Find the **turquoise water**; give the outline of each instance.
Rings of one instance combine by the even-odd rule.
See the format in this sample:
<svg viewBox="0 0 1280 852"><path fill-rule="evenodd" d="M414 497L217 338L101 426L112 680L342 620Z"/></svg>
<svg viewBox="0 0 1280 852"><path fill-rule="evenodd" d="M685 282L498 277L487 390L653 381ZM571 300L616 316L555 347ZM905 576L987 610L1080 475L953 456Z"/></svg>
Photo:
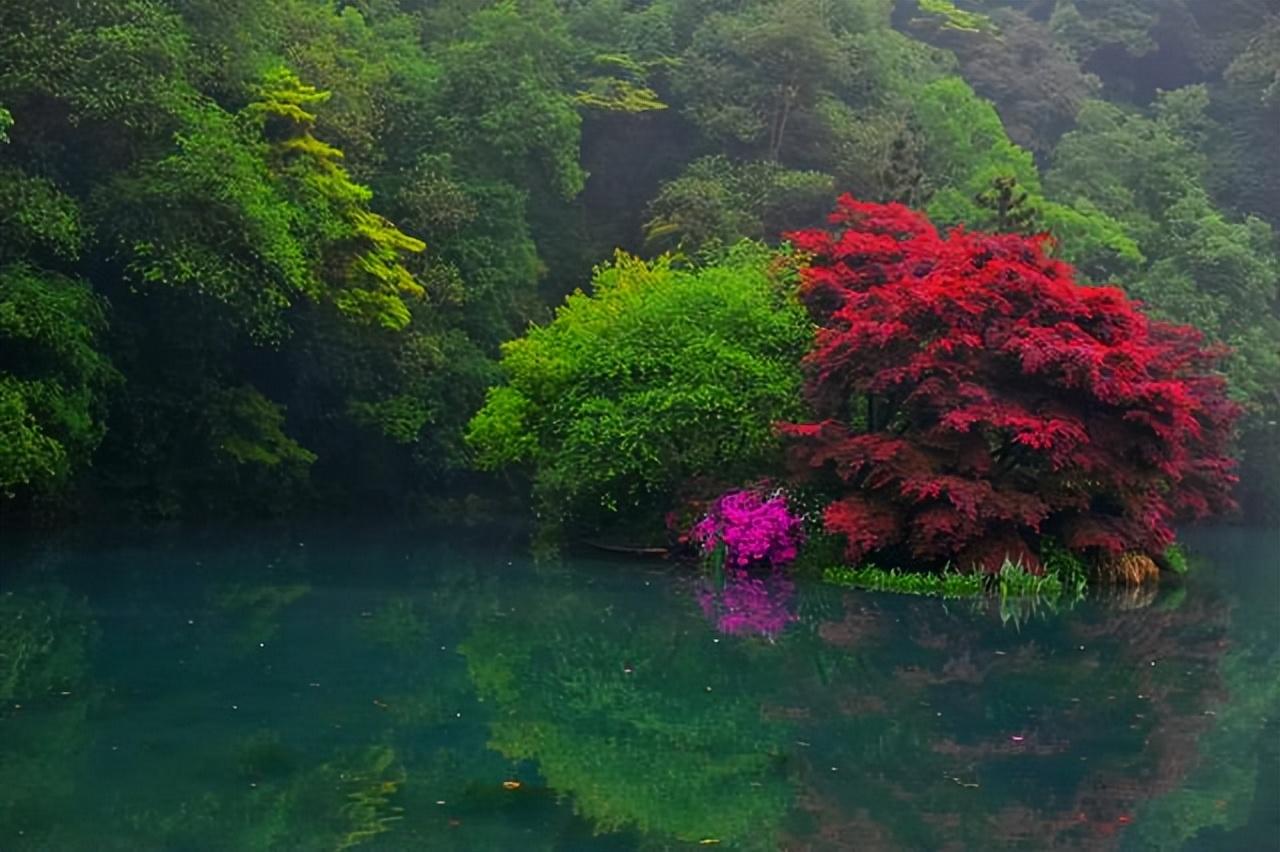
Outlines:
<svg viewBox="0 0 1280 852"><path fill-rule="evenodd" d="M333 529L305 531L95 534L4 546L0 582L0 850L440 849L444 850L813 849L1270 849L1278 846L1280 804L1280 533L1239 529L1195 530L1187 539L1203 566L1184 587L1094 599L1057 612L1028 605L984 606L845 591L801 582L724 589L665 563L575 556L536 565L513 534Z"/></svg>

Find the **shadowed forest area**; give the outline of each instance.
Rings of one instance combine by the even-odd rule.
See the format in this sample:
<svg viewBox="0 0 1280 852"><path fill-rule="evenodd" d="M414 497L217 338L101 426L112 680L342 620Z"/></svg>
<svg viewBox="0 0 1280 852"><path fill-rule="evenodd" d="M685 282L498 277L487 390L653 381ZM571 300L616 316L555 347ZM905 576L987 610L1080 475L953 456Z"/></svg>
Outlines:
<svg viewBox="0 0 1280 852"><path fill-rule="evenodd" d="M1045 251L1074 265L1081 283L1117 282L1155 318L1194 326L1229 351L1219 363L1238 414L1239 512L1274 521L1280 501L1277 225L1280 221L1280 15L1272 0L972 0L717 0L472 2L279 0L51 0L0 7L0 502L6 523L74 518L200 519L342 510L405 518L447 510L472 516L531 483L535 504L571 514L580 497L596 511L669 510L688 481L735 464L745 477L778 453L773 421L804 419L796 365L809 345L807 321L769 288L788 272L782 234L823 224L839 193L921 209L939 226L1052 236ZM667 358L690 394L639 393L546 414L537 394L645 374L645 357ZM636 276L673 283L622 298L633 328L572 297L545 352L533 338L499 351L581 287L603 294ZM633 342L667 327L680 363ZM593 339L614 354L606 373L592 373ZM705 364L749 379L708 384ZM527 424L545 415L559 424L554 441ZM750 360L761 351L788 362L787 370ZM735 402L701 409L704 390ZM481 471L520 460L503 478Z"/></svg>

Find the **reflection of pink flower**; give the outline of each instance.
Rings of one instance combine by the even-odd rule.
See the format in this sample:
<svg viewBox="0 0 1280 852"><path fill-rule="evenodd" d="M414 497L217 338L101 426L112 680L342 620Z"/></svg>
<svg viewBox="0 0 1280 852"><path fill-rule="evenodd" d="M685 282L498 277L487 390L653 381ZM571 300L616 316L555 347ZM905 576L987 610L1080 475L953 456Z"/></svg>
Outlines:
<svg viewBox="0 0 1280 852"><path fill-rule="evenodd" d="M707 514L691 530L690 537L700 545L704 554L710 554L723 544L726 565L744 567L752 563L766 562L777 569L794 561L803 538L803 518L791 513L785 495L777 493L765 499L753 491L728 492L718 499Z"/></svg>
<svg viewBox="0 0 1280 852"><path fill-rule="evenodd" d="M776 568L762 576L756 576L741 568L725 566L723 585L718 587L708 581L697 592L698 601L705 615L714 620L719 631L731 635L763 635L771 638L782 632L788 623L797 619L789 607L794 591L794 583Z"/></svg>

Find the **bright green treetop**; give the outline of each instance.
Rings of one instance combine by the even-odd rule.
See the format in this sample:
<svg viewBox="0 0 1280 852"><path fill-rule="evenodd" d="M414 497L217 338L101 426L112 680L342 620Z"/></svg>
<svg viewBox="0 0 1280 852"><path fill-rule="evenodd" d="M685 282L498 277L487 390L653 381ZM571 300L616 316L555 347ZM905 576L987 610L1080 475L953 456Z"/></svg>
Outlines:
<svg viewBox="0 0 1280 852"><path fill-rule="evenodd" d="M922 88L915 102L915 117L924 139L925 174L936 189L926 208L937 222L991 230L1048 230L1058 241L1060 255L1078 265L1090 278L1104 278L1133 268L1143 260L1139 248L1124 228L1103 209L1088 203L1068 205L1045 198L1033 156L1010 140L993 105L980 97L959 77L945 77ZM1025 223L1009 223L989 201L993 186L1013 181L1024 195Z"/></svg>
<svg viewBox="0 0 1280 852"><path fill-rule="evenodd" d="M675 268L668 257L650 263L622 254L596 272L593 294L575 293L557 312L555 320L504 346L502 364L508 380L490 391L486 405L470 423L469 438L483 467L526 466L532 471L535 493L545 517L598 523L604 517L639 506L668 508L674 492L691 478L752 476L767 468L778 452L772 424L793 414L801 404L799 362L811 339L810 323L789 292L769 269L769 254L755 245L744 244L732 251L722 263L691 270Z"/></svg>
<svg viewBox="0 0 1280 852"><path fill-rule="evenodd" d="M329 94L302 83L292 71L279 67L267 73L246 111L272 144L275 171L285 179L296 203L312 215L302 222L318 244L312 248L313 260L323 269L337 267L341 272L341 284L331 298L340 312L354 320L399 331L410 323L410 312L404 300L423 297L425 291L402 262L402 255L424 251L425 243L401 232L392 223L368 209L373 194L365 187L354 182L339 162L343 153L313 136L316 117L312 109L328 100Z"/></svg>

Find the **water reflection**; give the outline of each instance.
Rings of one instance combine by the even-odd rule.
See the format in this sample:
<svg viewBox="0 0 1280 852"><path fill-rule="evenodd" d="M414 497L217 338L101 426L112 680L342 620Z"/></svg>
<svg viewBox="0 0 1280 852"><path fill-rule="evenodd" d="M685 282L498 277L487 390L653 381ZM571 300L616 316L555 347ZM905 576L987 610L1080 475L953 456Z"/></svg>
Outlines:
<svg viewBox="0 0 1280 852"><path fill-rule="evenodd" d="M88 659L98 633L88 605L59 583L34 582L19 589L0 592L0 838L28 826L55 825L81 777L89 770L84 760L88 715L102 697L89 676Z"/></svg>
<svg viewBox="0 0 1280 852"><path fill-rule="evenodd" d="M768 848L791 798L784 757L790 738L786 723L761 712L769 692L785 681L782 670L764 673L783 661L744 644L719 642L674 603L669 589L636 581L584 587L577 583L551 583L523 596L503 617L483 620L462 647L480 696L494 705L490 745L513 760L531 760L548 786L572 800L574 809L601 831L629 830L686 842L716 841L735 848Z"/></svg>
<svg viewBox="0 0 1280 852"><path fill-rule="evenodd" d="M715 580L629 563L576 561L537 567L511 552L383 533L349 540L160 541L140 548L66 547L60 554L7 559L0 600L0 849L678 849L712 841L733 849L1176 849L1188 843L1248 849L1267 818L1258 800L1264 723L1280 708L1275 613L1267 590L1236 595L1206 585L1083 602L1067 612L1021 612L796 584L778 575L729 574ZM1239 563L1269 566L1268 556L1255 549L1232 557Z"/></svg>
<svg viewBox="0 0 1280 852"><path fill-rule="evenodd" d="M994 614L950 613L941 607L863 608L819 629L827 643L831 676L810 736L820 750L805 766L803 809L811 816L807 831L835 847L859 837L858 848L1108 848L1134 822L1138 805L1177 784L1195 758L1195 738L1213 721L1207 712L1223 702L1217 663L1224 647L1226 609L1205 597L1195 604L1169 610L1139 611L1109 604L1082 606L1067 616L1028 622L1018 631L993 628Z"/></svg>
<svg viewBox="0 0 1280 852"><path fill-rule="evenodd" d="M772 639L798 618L791 607L796 585L783 571L776 569L751 570L734 566L726 566L717 575L703 580L697 589L696 598L703 613L719 632L731 635L756 635Z"/></svg>

